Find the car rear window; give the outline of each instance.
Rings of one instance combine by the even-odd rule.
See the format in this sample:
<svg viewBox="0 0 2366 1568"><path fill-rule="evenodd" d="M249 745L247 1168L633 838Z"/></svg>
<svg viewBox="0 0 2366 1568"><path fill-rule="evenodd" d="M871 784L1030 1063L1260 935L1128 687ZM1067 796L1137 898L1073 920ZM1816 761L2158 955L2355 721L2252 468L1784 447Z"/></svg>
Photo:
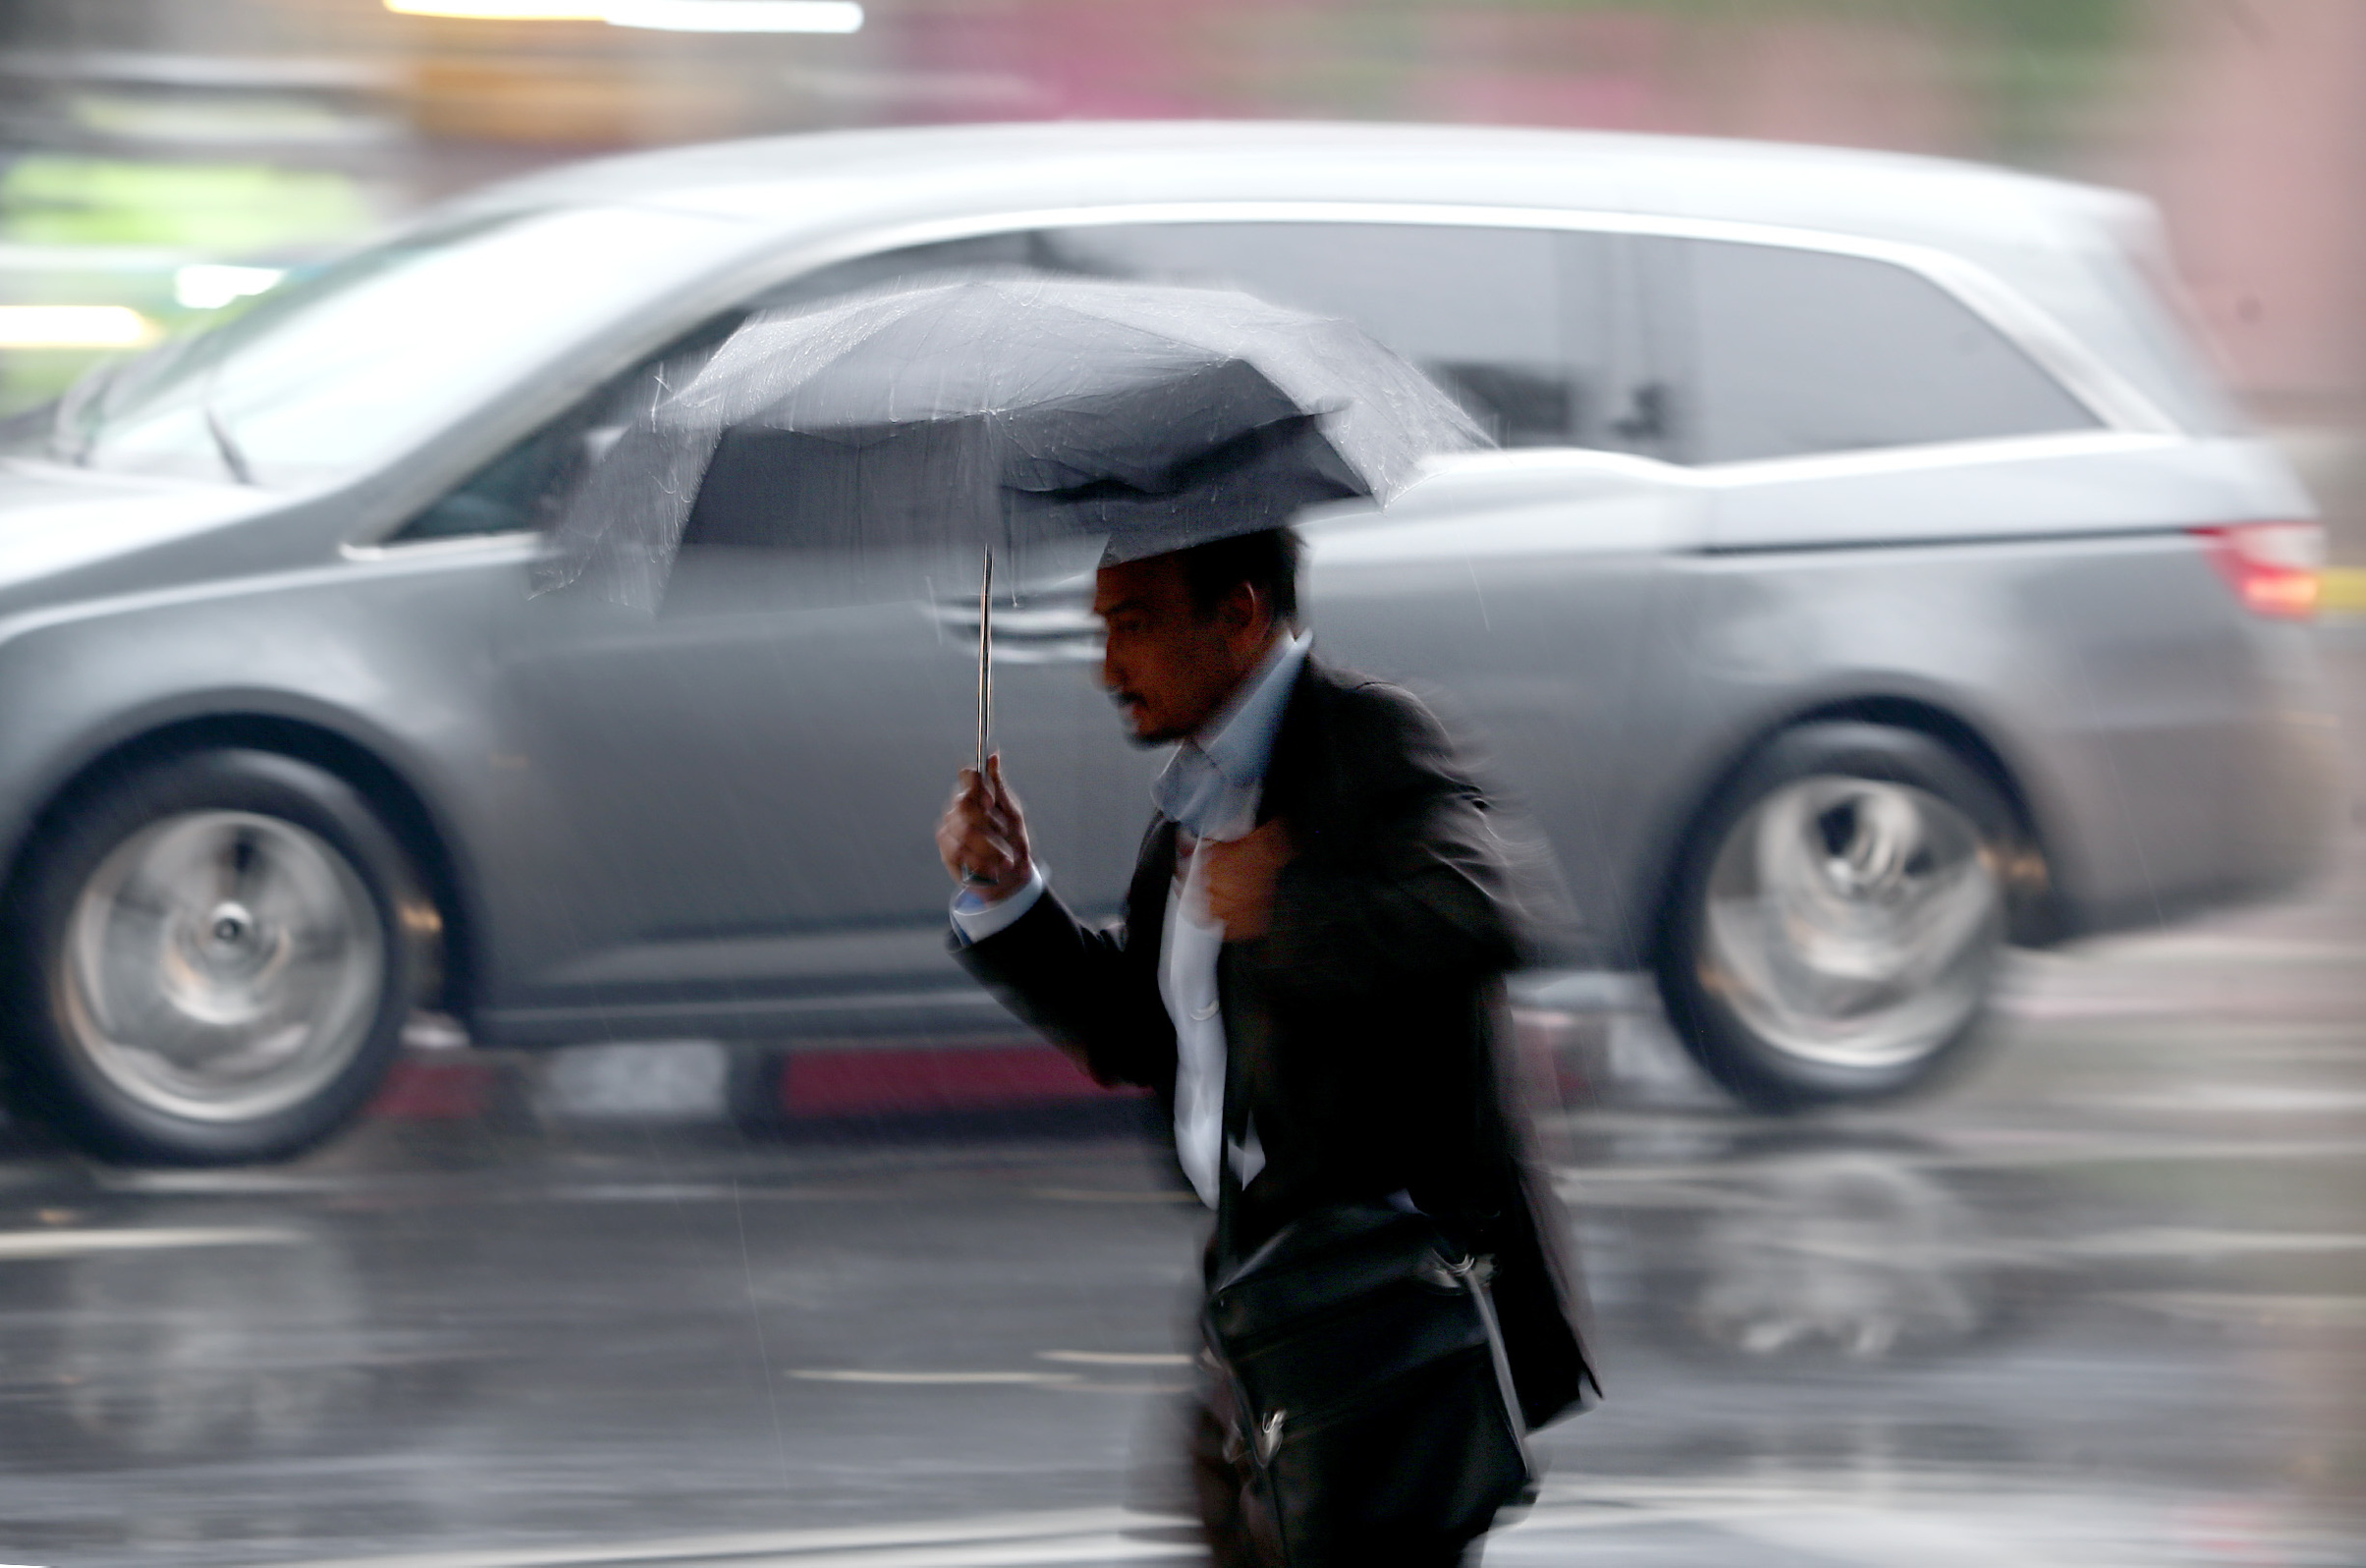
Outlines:
<svg viewBox="0 0 2366 1568"><path fill-rule="evenodd" d="M1282 304L1350 319L1420 368L1467 409L1504 446L1609 445L1617 412L1609 282L1611 242L1601 237L1526 229L1406 223L1247 222L1089 226L1050 232L1050 247L1081 270L1236 288Z"/></svg>
<svg viewBox="0 0 2366 1568"><path fill-rule="evenodd" d="M1678 362L1678 451L1690 461L1715 463L2091 429L2099 418L2002 332L1928 278L1887 261L1775 244L1666 240L1648 243L1646 269L1669 304L1669 351Z"/></svg>

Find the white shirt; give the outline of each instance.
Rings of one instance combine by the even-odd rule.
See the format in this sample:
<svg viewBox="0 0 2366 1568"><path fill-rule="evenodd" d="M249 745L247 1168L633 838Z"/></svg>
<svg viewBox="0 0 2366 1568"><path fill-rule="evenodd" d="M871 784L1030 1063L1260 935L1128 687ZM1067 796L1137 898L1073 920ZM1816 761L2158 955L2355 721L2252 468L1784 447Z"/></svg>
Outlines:
<svg viewBox="0 0 2366 1568"><path fill-rule="evenodd" d="M1217 1205L1227 1050L1216 976L1222 930L1207 920L1197 855L1183 856L1183 845L1196 838L1233 839L1253 830L1274 737L1312 640L1309 632L1283 638L1220 712L1175 753L1152 786L1160 814L1179 825L1179 877L1169 890L1161 938L1159 990L1177 1035L1178 1070L1175 1088L1175 1133L1179 1162L1205 1204ZM977 943L1015 923L1041 895L1048 883L1037 866L1026 884L1006 898L988 903L966 889L953 899L952 921L963 942ZM1232 1153L1235 1170L1245 1185L1264 1164L1252 1126Z"/></svg>

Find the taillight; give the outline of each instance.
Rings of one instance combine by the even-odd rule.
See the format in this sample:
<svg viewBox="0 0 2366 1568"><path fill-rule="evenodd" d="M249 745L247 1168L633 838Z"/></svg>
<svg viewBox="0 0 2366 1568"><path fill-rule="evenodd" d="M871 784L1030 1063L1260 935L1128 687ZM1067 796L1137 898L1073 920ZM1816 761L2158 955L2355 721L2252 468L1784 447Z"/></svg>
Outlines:
<svg viewBox="0 0 2366 1568"><path fill-rule="evenodd" d="M2187 530L2200 539L2212 563L2247 610L2265 617L2291 620L2310 619L2318 607L2326 550L2324 529L2318 523L2279 521L2201 527Z"/></svg>

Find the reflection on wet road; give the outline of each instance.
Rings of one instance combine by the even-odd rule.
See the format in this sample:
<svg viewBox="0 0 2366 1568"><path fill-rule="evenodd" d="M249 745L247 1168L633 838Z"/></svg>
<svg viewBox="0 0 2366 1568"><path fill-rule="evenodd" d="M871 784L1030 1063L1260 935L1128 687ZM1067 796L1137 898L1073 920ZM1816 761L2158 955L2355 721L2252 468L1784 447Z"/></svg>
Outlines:
<svg viewBox="0 0 2366 1568"><path fill-rule="evenodd" d="M1116 1123L1052 1135L1015 1120L994 1137L827 1133L755 1143L701 1124L571 1121L499 1098L474 1118L379 1122L300 1166L233 1173L114 1173L16 1147L0 1172L0 1558L61 1566L379 1561L387 1568L528 1568L576 1563L963 1565L1187 1560L1157 1510L1174 1495L1128 1453L1161 1451L1198 1216ZM2366 838L2352 826L2337 875L2299 904L2018 961L1990 1059L1954 1090L1906 1106L1787 1124L1739 1115L1653 1056L1644 1023L1577 1051L1597 1093L1545 1130L1583 1236L1611 1401L1547 1434L1554 1475L1539 1508L1488 1546L1489 1564L2300 1564L2366 1560ZM2354 708L2366 680L2366 633L2328 632Z"/></svg>

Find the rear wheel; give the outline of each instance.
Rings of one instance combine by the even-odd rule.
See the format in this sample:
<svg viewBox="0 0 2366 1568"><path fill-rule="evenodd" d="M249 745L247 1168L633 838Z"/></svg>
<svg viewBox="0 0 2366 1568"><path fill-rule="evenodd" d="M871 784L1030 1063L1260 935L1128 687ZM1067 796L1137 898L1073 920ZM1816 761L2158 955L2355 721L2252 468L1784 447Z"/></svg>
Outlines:
<svg viewBox="0 0 2366 1568"><path fill-rule="evenodd" d="M412 888L402 851L350 786L314 767L269 753L229 749L182 757L110 782L35 842L8 914L2 962L10 1013L9 1101L89 1154L132 1162L217 1164L284 1158L326 1138L362 1107L393 1059L420 970L406 925Z"/></svg>
<svg viewBox="0 0 2366 1568"><path fill-rule="evenodd" d="M1680 858L1656 967L1667 1011L1689 1052L1722 1086L1755 1108L1783 1110L1895 1094L1928 1081L1972 1047L2007 931L2006 867L2015 836L2014 816L1996 787L1939 743L1919 733L1860 723L1806 725L1780 736L1744 767L1709 807Z"/></svg>

